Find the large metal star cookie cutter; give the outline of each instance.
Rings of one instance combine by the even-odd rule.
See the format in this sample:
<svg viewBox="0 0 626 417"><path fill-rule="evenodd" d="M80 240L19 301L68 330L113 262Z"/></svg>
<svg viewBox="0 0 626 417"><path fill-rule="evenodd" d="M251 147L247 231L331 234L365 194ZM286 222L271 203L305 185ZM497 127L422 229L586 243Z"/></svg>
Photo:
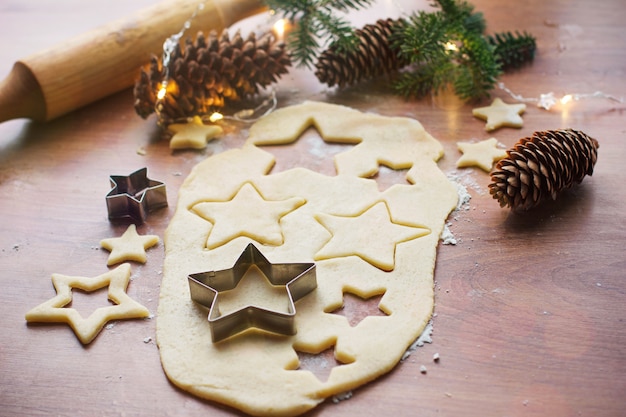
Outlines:
<svg viewBox="0 0 626 417"><path fill-rule="evenodd" d="M188 280L192 300L199 304L209 308L208 320L210 327L213 344L251 328L255 328L284 335L292 335L296 334L295 317L296 312L295 302L308 294L317 287L315 263L283 263L273 264L263 255L255 245L249 244L244 250L232 268L221 270L198 273L189 275ZM264 308L254 305L248 305L234 312L224 315L219 312L219 292L233 290L252 266L256 266L273 286L285 286L288 297L287 312L283 312Z"/></svg>
<svg viewBox="0 0 626 417"><path fill-rule="evenodd" d="M106 196L106 201L108 212L108 216L110 220L120 219L129 217L137 222L142 223L146 220L149 212L164 207L168 205L167 200L165 183L147 178L147 168L143 167L127 176L111 175L110 180L112 188Z"/></svg>

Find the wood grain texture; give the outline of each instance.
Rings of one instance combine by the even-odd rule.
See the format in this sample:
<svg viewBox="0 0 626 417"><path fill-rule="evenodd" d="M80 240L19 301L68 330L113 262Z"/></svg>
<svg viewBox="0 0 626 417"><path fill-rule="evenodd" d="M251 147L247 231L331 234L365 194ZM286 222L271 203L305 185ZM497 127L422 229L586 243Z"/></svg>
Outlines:
<svg viewBox="0 0 626 417"><path fill-rule="evenodd" d="M450 216L451 229L458 241L457 246L440 245L435 274L436 311L432 344L425 344L388 375L355 391L351 399L335 404L329 401L308 414L312 416L621 416L626 406L626 272L626 221L623 192L626 181L626 104L600 99L582 100L550 112L528 105L523 128L484 132L484 122L471 116L471 105L448 109L430 99L406 101L392 95L382 84L373 83L340 91L325 89L308 70L294 70L280 81L278 95L281 107L312 99L348 105L364 111L417 118L446 148L440 167L466 185L472 197L468 207ZM128 225L108 222L104 197L109 190L108 175L125 175L147 165L149 177L166 182L170 207L152 214L137 232L162 236L172 214L178 188L193 166L210 155L244 142L247 126L234 126L223 139L211 142L205 150L172 152L152 119L145 121L134 114L131 91L125 91L43 125L15 119L0 126L0 416L101 416L239 415L236 411L197 399L173 387L163 374L154 340L155 319L116 322L84 348L66 325L26 325L23 313L54 295L50 274L97 276L106 271L107 252L99 248L100 239L121 235ZM556 94L604 92L618 96L626 95L626 45L622 42L626 12L622 0L533 0L511 3L488 0L471 2L486 16L489 32L524 29L537 37L538 53L534 64L500 77L508 88L528 98L552 91ZM517 215L501 208L487 193L488 175L477 169L455 170L456 142L486 139L493 136L508 147L534 131L569 127L583 131L601 142L594 176L533 213ZM11 0L0 3L0 77L6 75L15 61L70 36L128 14L152 3L145 0L100 2ZM164 246L149 249L147 264L134 264L129 294L156 313ZM359 21L373 21L377 16L428 8L426 1L382 3ZM292 160L309 159L312 150L300 144L281 154L283 168ZM494 96L513 102L505 92L496 90ZM254 29L252 22L241 23L244 32ZM432 358L437 351L441 359L436 364Z"/></svg>

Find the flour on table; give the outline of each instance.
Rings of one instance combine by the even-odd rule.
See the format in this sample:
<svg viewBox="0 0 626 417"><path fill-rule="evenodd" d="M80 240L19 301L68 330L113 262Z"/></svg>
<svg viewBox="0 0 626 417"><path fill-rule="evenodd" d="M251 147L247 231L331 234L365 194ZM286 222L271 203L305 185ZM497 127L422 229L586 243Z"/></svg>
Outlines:
<svg viewBox="0 0 626 417"><path fill-rule="evenodd" d="M426 343L432 343L433 324L431 319L426 326L423 331L421 335L411 344L403 355L401 360L406 360L418 347L422 347Z"/></svg>

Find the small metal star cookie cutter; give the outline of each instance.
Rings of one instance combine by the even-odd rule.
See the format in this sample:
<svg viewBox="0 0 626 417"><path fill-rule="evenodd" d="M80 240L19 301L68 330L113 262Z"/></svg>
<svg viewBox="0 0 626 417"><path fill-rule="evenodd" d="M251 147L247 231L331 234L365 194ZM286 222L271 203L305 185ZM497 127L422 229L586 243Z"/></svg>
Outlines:
<svg viewBox="0 0 626 417"><path fill-rule="evenodd" d="M315 263L287 263L271 264L256 246L250 243L244 250L232 268L221 270L198 273L189 275L188 280L192 300L199 304L209 308L208 321L210 326L213 344L221 341L253 327L259 329L284 335L296 335L295 317L296 311L294 303L309 293L317 287ZM219 293L224 291L233 290L251 266L256 266L274 286L285 286L288 297L287 313L252 305L249 305L226 315L221 315L219 308Z"/></svg>
<svg viewBox="0 0 626 417"><path fill-rule="evenodd" d="M106 196L106 201L108 212L108 216L110 220L120 219L129 217L142 224L146 219L149 212L164 207L168 205L167 200L165 183L147 178L147 168L143 167L127 176L111 175L110 180L112 188Z"/></svg>

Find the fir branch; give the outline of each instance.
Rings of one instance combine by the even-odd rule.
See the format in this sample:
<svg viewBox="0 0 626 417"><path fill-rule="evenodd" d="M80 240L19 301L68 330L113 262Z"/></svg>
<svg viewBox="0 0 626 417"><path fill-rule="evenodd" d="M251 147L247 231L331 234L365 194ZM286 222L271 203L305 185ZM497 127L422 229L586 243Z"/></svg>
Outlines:
<svg viewBox="0 0 626 417"><path fill-rule="evenodd" d="M317 11L315 25L317 35L323 39L333 39L332 44L335 49L341 52L346 52L353 49L356 45L358 39L355 35L353 29L349 23L335 14L331 9L322 8Z"/></svg>
<svg viewBox="0 0 626 417"><path fill-rule="evenodd" d="M313 54L309 51L314 51L320 49L315 34L309 29L312 24L309 21L310 17L306 16L301 19L299 25L294 25L293 31L288 34L287 39L292 61L296 62L301 66L309 67L313 64L314 58Z"/></svg>
<svg viewBox="0 0 626 417"><path fill-rule="evenodd" d="M486 27L486 23L483 14L480 12L473 13L474 6L467 2L462 0L436 0L436 2L439 6L443 15L445 15L448 21L454 24L458 24L465 28L468 32L483 33Z"/></svg>
<svg viewBox="0 0 626 417"><path fill-rule="evenodd" d="M505 32L487 36L487 41L495 48L494 52L503 70L518 68L524 64L533 60L536 50L536 43L535 38L526 32L522 33L517 32L513 34L509 32Z"/></svg>
<svg viewBox="0 0 626 417"><path fill-rule="evenodd" d="M400 32L395 34L392 38L392 44L400 57L410 63L414 64L424 61L428 61L435 62L445 55L445 50L444 46L447 40L447 29L442 15L435 13L428 13L421 11L412 15L409 20L408 24L404 25Z"/></svg>
<svg viewBox="0 0 626 417"><path fill-rule="evenodd" d="M281 14L295 26L295 30L289 34L288 41L293 60L297 66L312 67L313 62L319 51L320 43L324 45L333 45L337 50L346 51L356 48L357 40L353 29L347 20L337 14L360 9L370 5L375 0L340 0L336 1L326 0L265 0L269 8Z"/></svg>
<svg viewBox="0 0 626 417"><path fill-rule="evenodd" d="M397 50L399 55L411 63L412 67L401 75L394 88L405 95L423 96L429 92L440 90L450 83L454 88L455 92L461 99L478 99L488 96L501 72L500 67L494 53L494 47L482 35L485 25L482 14L473 12L473 6L463 0L436 0L441 10L428 13L422 11L413 14L400 32L394 34L392 45Z"/></svg>
<svg viewBox="0 0 626 417"><path fill-rule="evenodd" d="M415 96L422 97L434 91L438 91L445 87L448 83L452 81L455 68L449 61L443 60L435 65L423 65L415 67L412 71L401 73L398 79L394 82L392 86L395 92L406 97Z"/></svg>
<svg viewBox="0 0 626 417"><path fill-rule="evenodd" d="M398 78L392 85L394 92L407 98L411 96L423 97L431 91L433 90L434 79L434 75L432 71L432 67L417 67L410 73L401 73Z"/></svg>
<svg viewBox="0 0 626 417"><path fill-rule="evenodd" d="M375 0L326 0L321 2L322 7L326 7L331 6L338 11L345 12L352 10L356 10L361 9L368 6L372 4Z"/></svg>
<svg viewBox="0 0 626 417"><path fill-rule="evenodd" d="M494 49L483 36L473 33L465 35L462 47L459 50L459 63L453 83L456 94L463 100L485 98L489 96L489 91L493 89L501 72L500 66L493 51Z"/></svg>

